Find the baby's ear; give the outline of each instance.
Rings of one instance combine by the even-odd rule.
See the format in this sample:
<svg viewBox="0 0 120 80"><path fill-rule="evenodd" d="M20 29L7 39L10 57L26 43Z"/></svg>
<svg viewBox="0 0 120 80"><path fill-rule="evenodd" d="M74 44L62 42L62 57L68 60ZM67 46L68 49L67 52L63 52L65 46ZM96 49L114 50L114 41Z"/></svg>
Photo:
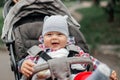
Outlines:
<svg viewBox="0 0 120 80"><path fill-rule="evenodd" d="M49 16L45 16L44 19L44 23L49 17Z"/></svg>

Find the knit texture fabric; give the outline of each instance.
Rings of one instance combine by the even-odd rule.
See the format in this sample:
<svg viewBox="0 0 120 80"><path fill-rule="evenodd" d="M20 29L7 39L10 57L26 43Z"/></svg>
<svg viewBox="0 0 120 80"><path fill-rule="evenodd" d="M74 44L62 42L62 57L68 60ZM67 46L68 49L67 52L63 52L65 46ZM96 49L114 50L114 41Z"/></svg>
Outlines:
<svg viewBox="0 0 120 80"><path fill-rule="evenodd" d="M48 32L55 31L65 34L68 38L69 34L67 20L68 16L54 15L53 16L49 16L51 17L47 16L44 18L43 30L42 34L43 36Z"/></svg>

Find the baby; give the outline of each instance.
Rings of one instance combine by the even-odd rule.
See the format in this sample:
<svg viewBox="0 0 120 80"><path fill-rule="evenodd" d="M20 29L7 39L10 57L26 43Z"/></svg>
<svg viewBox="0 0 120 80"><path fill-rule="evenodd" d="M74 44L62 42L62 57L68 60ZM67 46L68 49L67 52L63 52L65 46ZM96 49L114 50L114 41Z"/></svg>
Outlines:
<svg viewBox="0 0 120 80"><path fill-rule="evenodd" d="M53 58L66 57L67 57L69 53L66 48L67 45L74 44L74 40L72 43L69 36L68 24L67 21L67 16L55 15L49 17L47 16L45 17L43 27L42 37L40 37L40 41L44 41L42 43L44 44L39 44L39 47L51 57ZM33 66L37 65L34 61L37 60L37 64L41 64L47 62L40 57L35 57L27 56L25 60L21 63L22 64L18 66L21 68L19 68L21 73L28 77L32 76L32 75L34 71ZM94 66L94 68L95 70L100 63L101 65L101 62L96 59L88 54L89 53L85 53L80 47L76 46L77 50L79 51L77 55L75 56L82 57L86 57L91 58L92 61ZM49 79L51 75L49 70L44 70L46 71L39 72L37 75L37 76L39 79L40 80L44 80ZM79 71L79 70L87 68L86 67L86 65L82 64L74 64L70 67L73 69L75 69ZM110 78L113 80L116 80L116 73L117 72L113 71ZM72 73L76 76L77 73ZM34 75L33 78L34 80Z"/></svg>

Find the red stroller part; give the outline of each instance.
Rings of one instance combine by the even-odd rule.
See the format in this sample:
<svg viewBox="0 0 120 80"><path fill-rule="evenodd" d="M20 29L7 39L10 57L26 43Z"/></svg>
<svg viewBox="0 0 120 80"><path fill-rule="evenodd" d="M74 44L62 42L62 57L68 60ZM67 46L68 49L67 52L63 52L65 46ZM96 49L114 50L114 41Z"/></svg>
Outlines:
<svg viewBox="0 0 120 80"><path fill-rule="evenodd" d="M87 80L85 79L93 73L89 71L90 72L83 72L79 73L75 76L74 80Z"/></svg>

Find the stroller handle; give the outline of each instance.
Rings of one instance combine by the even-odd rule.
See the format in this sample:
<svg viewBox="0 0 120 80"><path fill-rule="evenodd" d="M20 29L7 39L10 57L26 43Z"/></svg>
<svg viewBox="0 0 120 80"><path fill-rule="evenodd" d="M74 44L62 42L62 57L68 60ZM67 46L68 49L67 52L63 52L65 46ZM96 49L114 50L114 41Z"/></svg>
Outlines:
<svg viewBox="0 0 120 80"><path fill-rule="evenodd" d="M41 64L34 66L34 74L40 71L42 71L48 69L49 69L49 67L48 63L45 63Z"/></svg>
<svg viewBox="0 0 120 80"><path fill-rule="evenodd" d="M63 58L59 58L61 59L57 60L58 58L53 59L49 59L51 60L55 62L57 63L55 64L60 63L56 61L63 60L64 59L66 63L67 62L70 66L70 64L89 64L90 66L89 71L93 71L93 64L91 60L89 59L91 58L79 57L63 57ZM34 73L38 73L37 72L45 70L50 68L49 65L50 64L49 61L48 62L43 64L39 64L35 66L34 67Z"/></svg>

